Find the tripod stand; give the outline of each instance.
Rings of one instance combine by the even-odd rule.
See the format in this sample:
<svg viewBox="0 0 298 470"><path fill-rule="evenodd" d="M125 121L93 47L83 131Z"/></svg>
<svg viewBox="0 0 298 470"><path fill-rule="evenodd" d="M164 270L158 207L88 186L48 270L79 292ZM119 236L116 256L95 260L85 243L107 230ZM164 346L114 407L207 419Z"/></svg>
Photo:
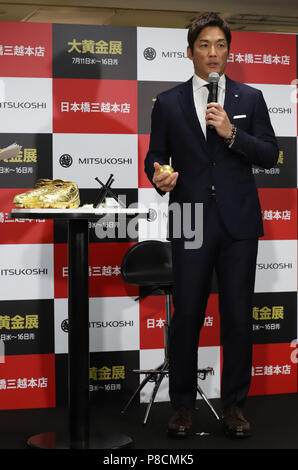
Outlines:
<svg viewBox="0 0 298 470"><path fill-rule="evenodd" d="M166 321L164 325L164 360L162 364L155 369L147 370L133 370L134 373L145 374L145 377L139 385L122 411L124 414L136 396L145 386L149 382L154 382L155 384L146 410L143 424L147 423L148 418L151 408L163 379L168 375L169 369L169 358L168 354L169 350L169 332L171 317L171 288L164 287L166 308ZM210 402L204 393L201 387L197 383L197 391L206 403L217 420L221 420ZM214 372L212 368L198 369L198 377L204 381L208 374L213 374Z"/></svg>

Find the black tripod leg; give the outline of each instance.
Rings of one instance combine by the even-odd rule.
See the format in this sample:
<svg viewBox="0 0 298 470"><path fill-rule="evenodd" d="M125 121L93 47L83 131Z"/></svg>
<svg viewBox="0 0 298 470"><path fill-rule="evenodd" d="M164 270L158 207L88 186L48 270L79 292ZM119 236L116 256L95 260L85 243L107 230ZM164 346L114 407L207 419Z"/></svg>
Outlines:
<svg viewBox="0 0 298 470"><path fill-rule="evenodd" d="M143 423L144 425L145 423L146 425L149 414L151 408L155 398L158 390L163 379L165 375L163 372L164 370L168 369L168 361L165 361L164 365L163 366L160 371L160 373L153 390L149 403L147 407Z"/></svg>
<svg viewBox="0 0 298 470"><path fill-rule="evenodd" d="M136 396L143 388L154 376L155 375L159 373L159 370L163 368L164 364L163 364L156 369L152 370L152 372L146 372L146 376L142 381L133 394L127 403L122 411L122 413L125 413L132 402Z"/></svg>
<svg viewBox="0 0 298 470"><path fill-rule="evenodd" d="M199 385L197 385L197 389L199 393L204 400L207 404L210 409L215 416L217 420L220 420L220 418L213 407L208 399Z"/></svg>

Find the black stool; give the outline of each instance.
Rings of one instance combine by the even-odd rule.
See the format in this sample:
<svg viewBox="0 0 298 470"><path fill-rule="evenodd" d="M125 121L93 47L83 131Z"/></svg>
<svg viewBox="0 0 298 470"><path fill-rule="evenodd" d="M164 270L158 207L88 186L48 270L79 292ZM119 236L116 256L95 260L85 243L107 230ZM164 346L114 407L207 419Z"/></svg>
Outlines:
<svg viewBox="0 0 298 470"><path fill-rule="evenodd" d="M169 345L169 331L172 313L171 301L173 286L172 259L171 243L154 240L147 240L135 244L127 251L123 258L121 266L121 273L123 281L131 285L138 285L140 290L140 295L136 300L155 294L156 295L165 295L166 313L166 321L164 325L164 360L162 364L155 369L145 370L133 370L133 372L140 374L145 374L145 377L137 388L128 402L122 412L124 413L137 395L149 381L156 382L145 414L144 424L146 424L153 403L163 378L168 375L169 365L168 353ZM220 419L218 415L205 395L201 388L197 383L197 390L218 420ZM213 369L209 367L207 368L198 370L198 377L204 381L206 375L214 373Z"/></svg>

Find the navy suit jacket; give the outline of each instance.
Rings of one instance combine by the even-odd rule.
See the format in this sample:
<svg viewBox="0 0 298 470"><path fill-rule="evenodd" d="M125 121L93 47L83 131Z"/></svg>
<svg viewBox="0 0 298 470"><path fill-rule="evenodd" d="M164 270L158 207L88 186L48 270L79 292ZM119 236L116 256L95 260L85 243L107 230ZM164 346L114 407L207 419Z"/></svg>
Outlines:
<svg viewBox="0 0 298 470"><path fill-rule="evenodd" d="M227 230L233 238L240 239L263 237L263 224L257 189L252 171L252 164L269 169L277 163L279 151L265 101L261 91L247 85L232 80L226 77L226 84L224 108L230 120L237 128L236 138L231 149L215 131L211 147L207 143L197 117L193 96L192 79L158 95L152 113L151 132L149 149L145 161L145 170L151 184L154 171L153 163L168 164L170 155L172 159L172 165L179 174L176 186L170 193L169 203L198 202L207 202L210 196L210 185L215 185L218 207ZM161 195L165 193L156 188ZM244 116L238 119L233 116Z"/></svg>

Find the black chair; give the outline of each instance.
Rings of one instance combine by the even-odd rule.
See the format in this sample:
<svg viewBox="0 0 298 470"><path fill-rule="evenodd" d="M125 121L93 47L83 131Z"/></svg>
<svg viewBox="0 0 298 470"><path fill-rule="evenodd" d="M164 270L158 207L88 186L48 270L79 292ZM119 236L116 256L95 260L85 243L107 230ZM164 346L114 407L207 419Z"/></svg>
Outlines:
<svg viewBox="0 0 298 470"><path fill-rule="evenodd" d="M154 240L147 240L135 244L127 251L123 258L121 266L121 273L123 281L128 284L139 286L139 296L136 300L152 295L164 295L166 307L166 320L164 326L164 360L162 364L155 369L145 370L133 370L133 372L140 374L145 374L145 377L137 388L128 402L122 412L124 413L137 395L149 381L156 382L145 414L144 424L146 424L153 403L163 378L168 375L169 367L169 360L168 356L169 346L169 331L172 313L171 303L173 284L172 261L171 243ZM220 419L218 415L207 398L199 385L197 385L197 390L218 420ZM214 374L213 368L198 369L198 377L203 380L205 379L207 374Z"/></svg>

